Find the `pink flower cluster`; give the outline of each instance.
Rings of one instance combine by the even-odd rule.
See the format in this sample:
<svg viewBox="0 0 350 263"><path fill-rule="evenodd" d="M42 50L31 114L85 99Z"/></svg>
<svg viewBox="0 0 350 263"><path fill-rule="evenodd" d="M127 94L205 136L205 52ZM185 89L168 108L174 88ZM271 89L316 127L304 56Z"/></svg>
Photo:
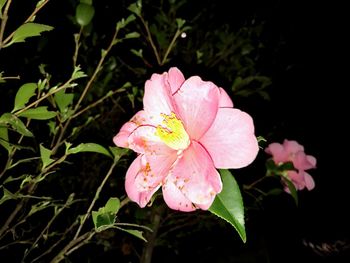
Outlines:
<svg viewBox="0 0 350 263"><path fill-rule="evenodd" d="M144 110L139 111L130 121L123 125L120 131L113 139L117 146L131 149L139 154L129 168L126 175L125 187L129 198L144 208L158 189L162 188L163 198L170 208L183 211L192 211L196 209L207 210L211 205L215 197L222 189L222 183L219 173L215 168L239 168L249 165L255 158L258 151L258 144L254 132L253 119L246 113L234 108L231 99L223 89L208 81L203 81L199 76L193 76L186 80L178 68L172 68L167 72L160 74L153 74L150 80L146 81L143 102Z"/></svg>
<svg viewBox="0 0 350 263"><path fill-rule="evenodd" d="M296 141L290 140L285 139L283 144L277 143L271 143L265 150L265 152L271 155L273 160L276 165L279 165L287 162L291 162L296 170L287 171L287 176L289 180L293 183L297 190L301 190L305 188L305 186L308 190L312 190L316 186L312 176L305 171L316 167L316 158L310 155L306 155L304 151L304 147ZM284 191L289 192L287 185Z"/></svg>

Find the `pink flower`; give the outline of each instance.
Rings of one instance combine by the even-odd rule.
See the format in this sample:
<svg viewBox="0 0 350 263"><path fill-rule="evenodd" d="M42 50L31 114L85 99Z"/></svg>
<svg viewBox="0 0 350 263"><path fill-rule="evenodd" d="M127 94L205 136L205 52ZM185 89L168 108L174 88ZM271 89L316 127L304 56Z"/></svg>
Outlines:
<svg viewBox="0 0 350 263"><path fill-rule="evenodd" d="M293 183L297 190L301 190L306 187L308 190L312 190L315 186L313 178L307 173L305 171L316 167L316 158L310 155L306 155L304 151L304 147L297 142L285 139L283 144L277 143L271 143L265 150L265 152L271 155L276 165L279 165L288 162L292 162L295 169L287 172L287 176L289 180ZM285 187L285 191L289 192L288 187Z"/></svg>
<svg viewBox="0 0 350 263"><path fill-rule="evenodd" d="M193 76L186 80L181 72L176 68L172 68L167 72L160 74L153 74L150 80L146 81L143 102L144 110L138 112L130 121L123 125L120 131L113 139L117 146L129 148L138 153L138 157L133 162L127 171L125 185L127 194L131 200L137 202L140 207L145 207L155 192L162 186L163 198L169 207L176 210L187 211L192 211L198 208L206 210L210 207L215 197L222 189L221 177L215 168L239 168L249 165L256 157L258 150L257 140L254 134L254 127L252 118L246 113L234 108L231 100L225 91L211 82L203 81L199 76Z"/></svg>

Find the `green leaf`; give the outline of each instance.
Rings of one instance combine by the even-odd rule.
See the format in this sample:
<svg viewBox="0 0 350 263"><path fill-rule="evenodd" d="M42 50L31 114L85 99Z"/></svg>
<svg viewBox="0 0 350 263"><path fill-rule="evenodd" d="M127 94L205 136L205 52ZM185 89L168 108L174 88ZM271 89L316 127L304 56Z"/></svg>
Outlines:
<svg viewBox="0 0 350 263"><path fill-rule="evenodd" d="M33 119L38 120L45 120L50 119L55 117L57 113L53 111L49 111L47 110L47 106L40 106L36 108L29 109L19 114L20 117L24 117Z"/></svg>
<svg viewBox="0 0 350 263"><path fill-rule="evenodd" d="M132 14L130 15L125 19L123 17L121 20L117 22L116 29L119 30L122 28L123 28L131 22L135 20L137 18Z"/></svg>
<svg viewBox="0 0 350 263"><path fill-rule="evenodd" d="M5 4L7 0L0 0L0 19L2 19L2 9Z"/></svg>
<svg viewBox="0 0 350 263"><path fill-rule="evenodd" d="M36 83L26 83L20 87L16 94L15 101L14 109L11 111L14 112L25 107L26 103L28 102L31 97L35 95L35 92L37 88L38 87Z"/></svg>
<svg viewBox="0 0 350 263"><path fill-rule="evenodd" d="M75 67L71 77L74 80L80 78L86 77L87 76L81 69L80 65L79 65Z"/></svg>
<svg viewBox="0 0 350 263"><path fill-rule="evenodd" d="M111 212L115 214L119 211L120 205L120 200L117 198L110 198L107 202L104 208L105 211L107 212Z"/></svg>
<svg viewBox="0 0 350 263"><path fill-rule="evenodd" d="M143 231L131 229L127 229L119 227L114 227L118 229L126 232L146 242L148 241L143 237Z"/></svg>
<svg viewBox="0 0 350 263"><path fill-rule="evenodd" d="M45 148L44 146L40 145L40 153L41 159L43 164L42 169L46 168L47 166L54 162L54 160L50 158L52 152L51 151L51 150Z"/></svg>
<svg viewBox="0 0 350 263"><path fill-rule="evenodd" d="M13 199L17 199L17 196L9 191L9 189L8 191L5 187L1 186L2 189L3 187L3 195L1 199L0 200L0 205L6 201L9 200Z"/></svg>
<svg viewBox="0 0 350 263"><path fill-rule="evenodd" d="M9 152L10 152L12 148L9 142L8 132L8 128L6 127L0 127L0 145L1 145Z"/></svg>
<svg viewBox="0 0 350 263"><path fill-rule="evenodd" d="M92 211L92 216L95 227L95 229L99 232L104 230L114 225L115 221L115 216L117 213L120 207L120 202L118 198L110 198L107 202L105 206L98 209L100 210L96 211Z"/></svg>
<svg viewBox="0 0 350 263"><path fill-rule="evenodd" d="M88 5L92 5L92 0L80 0L80 3L83 3Z"/></svg>
<svg viewBox="0 0 350 263"><path fill-rule="evenodd" d="M129 4L128 10L134 13L138 16L142 15L141 14L142 4L141 0L138 0L138 1L130 5Z"/></svg>
<svg viewBox="0 0 350 263"><path fill-rule="evenodd" d="M98 144L94 143L82 143L77 146L73 148L68 149L67 154L74 154L82 152L93 152L100 153L112 158L113 157L109 151L104 147Z"/></svg>
<svg viewBox="0 0 350 263"><path fill-rule="evenodd" d="M66 112L67 112L68 108L69 105L73 102L74 94L70 93L69 94L65 93L65 90L58 91L60 92L55 93L54 98L57 105L61 113Z"/></svg>
<svg viewBox="0 0 350 263"><path fill-rule="evenodd" d="M182 27L185 23L186 21L180 18L177 18L176 21L178 29L182 28Z"/></svg>
<svg viewBox="0 0 350 263"><path fill-rule="evenodd" d="M120 148L115 146L116 147L109 147L109 149L111 152L113 156L115 161L119 161L120 158L125 155L129 152L129 150L124 148Z"/></svg>
<svg viewBox="0 0 350 263"><path fill-rule="evenodd" d="M246 235L244 223L244 208L241 193L238 185L236 181L232 175L229 170L220 170L221 177L223 182L223 188L221 192L217 195L213 203L209 209L210 212L221 218L225 220L233 226L236 230L245 244L246 240Z"/></svg>
<svg viewBox="0 0 350 263"><path fill-rule="evenodd" d="M298 205L298 196L297 191L294 185L285 175L284 177L282 177L284 182L286 183L290 192L290 193L292 196L296 204L297 207Z"/></svg>
<svg viewBox="0 0 350 263"><path fill-rule="evenodd" d="M124 38L125 39L137 38L141 36L140 35L138 32L133 32L126 34Z"/></svg>
<svg viewBox="0 0 350 263"><path fill-rule="evenodd" d="M94 15L95 11L94 7L92 5L84 3L81 3L77 6L76 11L76 20L79 25L84 26L88 25L91 21Z"/></svg>
<svg viewBox="0 0 350 263"><path fill-rule="evenodd" d="M22 25L15 31L11 41L10 43L24 42L26 38L30 37L39 36L40 36L41 33L45 31L49 31L53 29L53 27L46 25L35 23L30 22Z"/></svg>
<svg viewBox="0 0 350 263"><path fill-rule="evenodd" d="M4 113L0 118L0 127L6 127L10 126L12 129L21 134L24 136L30 137L34 137L32 133L27 129L25 125L19 118L14 115L10 113Z"/></svg>

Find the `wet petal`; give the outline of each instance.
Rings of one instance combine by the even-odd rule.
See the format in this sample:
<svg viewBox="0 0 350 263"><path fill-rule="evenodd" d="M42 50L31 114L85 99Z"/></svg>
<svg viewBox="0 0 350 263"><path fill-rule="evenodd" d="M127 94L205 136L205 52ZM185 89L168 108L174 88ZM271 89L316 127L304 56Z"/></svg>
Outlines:
<svg viewBox="0 0 350 263"><path fill-rule="evenodd" d="M163 118L160 114L166 114L168 115L175 111L174 108L174 104L172 96L171 88L168 81L168 77L167 73L163 73L162 75L158 74L153 74L150 80L147 80L145 86L145 91L143 99L144 109L148 116L150 120L149 124L156 125L162 123Z"/></svg>
<svg viewBox="0 0 350 263"><path fill-rule="evenodd" d="M217 193L221 192L222 188L222 184L220 176L215 168L212 160L204 148L197 142L193 141L189 148L184 151L182 156L174 166L171 173L171 179L173 183L183 194L187 198L194 204L199 206L203 209L208 209L212 203Z"/></svg>
<svg viewBox="0 0 350 263"><path fill-rule="evenodd" d="M214 162L216 168L239 168L247 166L255 159L259 149L258 146L257 140L254 134L254 127L252 118L248 114L237 109L229 108L220 108L213 124L200 140L201 143L209 153Z"/></svg>
<svg viewBox="0 0 350 263"><path fill-rule="evenodd" d="M213 122L217 113L219 102L220 93L218 87L211 82L203 81L200 77L196 76L186 80L178 91L174 95L178 115L183 122L186 130L192 139L199 139L209 128Z"/></svg>
<svg viewBox="0 0 350 263"><path fill-rule="evenodd" d="M161 185L162 177L160 176L154 176L153 180L148 180L149 174L151 172L149 167L145 161L144 155L139 155L133 162L129 168L126 175L125 184L126 193L131 200L139 204L140 207L145 207L150 200L153 194L158 190Z"/></svg>
<svg viewBox="0 0 350 263"><path fill-rule="evenodd" d="M145 112L142 110L135 114L131 119L131 120L124 124L116 136L114 136L113 141L117 146L127 148L129 147L128 138L131 133L139 126L147 122L147 118Z"/></svg>

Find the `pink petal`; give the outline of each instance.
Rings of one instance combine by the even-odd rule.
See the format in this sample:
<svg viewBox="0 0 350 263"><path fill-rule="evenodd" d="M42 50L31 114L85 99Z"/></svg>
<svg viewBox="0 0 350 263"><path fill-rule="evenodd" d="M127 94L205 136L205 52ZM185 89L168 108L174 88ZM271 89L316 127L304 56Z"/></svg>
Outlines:
<svg viewBox="0 0 350 263"><path fill-rule="evenodd" d="M158 190L161 185L161 181L163 178L159 176L158 177L154 176L154 179L150 180L147 178L152 176L148 173L152 172L148 168L147 163L145 163L144 155L139 155L133 162L129 168L126 175L125 184L126 193L131 200L139 204L140 207L145 207L150 200L153 194Z"/></svg>
<svg viewBox="0 0 350 263"><path fill-rule="evenodd" d="M192 139L198 139L206 132L213 122L217 113L219 102L220 93L218 87L211 82L203 81L197 75L186 80L178 91L174 95L174 99L175 99L179 116L183 122L187 132Z"/></svg>
<svg viewBox="0 0 350 263"><path fill-rule="evenodd" d="M275 163L278 164L282 162L283 163L289 161L289 157L288 154L283 146L279 143L271 143L265 150L265 152L271 155Z"/></svg>
<svg viewBox="0 0 350 263"><path fill-rule="evenodd" d="M200 142L209 153L214 162L216 168L239 168L247 166L255 159L259 149L258 146L257 140L254 134L254 127L252 118L248 114L237 109L229 108L220 108L213 124L200 140Z"/></svg>
<svg viewBox="0 0 350 263"><path fill-rule="evenodd" d="M297 190L301 190L306 187L305 186L305 185L303 172L289 171L288 171L287 175L290 180L294 185Z"/></svg>
<svg viewBox="0 0 350 263"><path fill-rule="evenodd" d="M157 74L153 74L150 80L147 80L145 84L145 91L143 99L144 109L151 122L148 123L153 125L161 124L163 120L162 113L168 115L172 112L174 112L174 104L171 89L169 84L168 79L167 73L163 73L162 75Z"/></svg>
<svg viewBox="0 0 350 263"><path fill-rule="evenodd" d="M168 176L168 180L171 180L174 184L183 194L187 198L195 205L205 210L209 208L213 201L217 193L221 192L222 188L222 184L220 176L216 170L210 157L203 147L198 143L192 140L192 144L183 152L183 155L174 166L171 175Z"/></svg>
<svg viewBox="0 0 350 263"><path fill-rule="evenodd" d="M138 127L132 132L128 138L128 142L129 148L138 153L150 155L153 154L167 154L175 151L167 146L156 134L156 128L152 126L144 125Z"/></svg>
<svg viewBox="0 0 350 263"><path fill-rule="evenodd" d="M219 88L220 92L219 105L220 108L223 107L233 108L234 107L233 103L231 99L224 89L223 88Z"/></svg>
<svg viewBox="0 0 350 263"><path fill-rule="evenodd" d="M289 155L292 154L294 154L300 151L304 151L304 147L298 143L299 142L293 140L289 140L285 139L283 143L283 145L286 151Z"/></svg>
<svg viewBox="0 0 350 263"><path fill-rule="evenodd" d="M144 111L142 110L135 114L131 119L131 120L124 124L118 133L113 139L113 141L117 146L127 148L129 147L128 140L129 135L139 126L145 123L147 120L146 116Z"/></svg>
<svg viewBox="0 0 350 263"><path fill-rule="evenodd" d="M313 179L311 175L305 172L304 171L304 176L305 184L307 189L310 190L314 189L315 185L314 179Z"/></svg>
<svg viewBox="0 0 350 263"><path fill-rule="evenodd" d="M172 94L176 93L177 91L185 81L184 75L182 73L178 68L174 67L171 67L168 73L168 80L171 90Z"/></svg>
<svg viewBox="0 0 350 263"><path fill-rule="evenodd" d="M164 200L168 206L169 208L185 212L188 212L196 210L195 206L192 203L179 189L180 188L176 187L173 181L171 178L167 178L165 183L162 188L163 196Z"/></svg>
<svg viewBox="0 0 350 263"><path fill-rule="evenodd" d="M295 168L301 170L307 170L313 168L315 168L316 160L313 156L308 156L302 151L296 153L293 159L293 163Z"/></svg>

